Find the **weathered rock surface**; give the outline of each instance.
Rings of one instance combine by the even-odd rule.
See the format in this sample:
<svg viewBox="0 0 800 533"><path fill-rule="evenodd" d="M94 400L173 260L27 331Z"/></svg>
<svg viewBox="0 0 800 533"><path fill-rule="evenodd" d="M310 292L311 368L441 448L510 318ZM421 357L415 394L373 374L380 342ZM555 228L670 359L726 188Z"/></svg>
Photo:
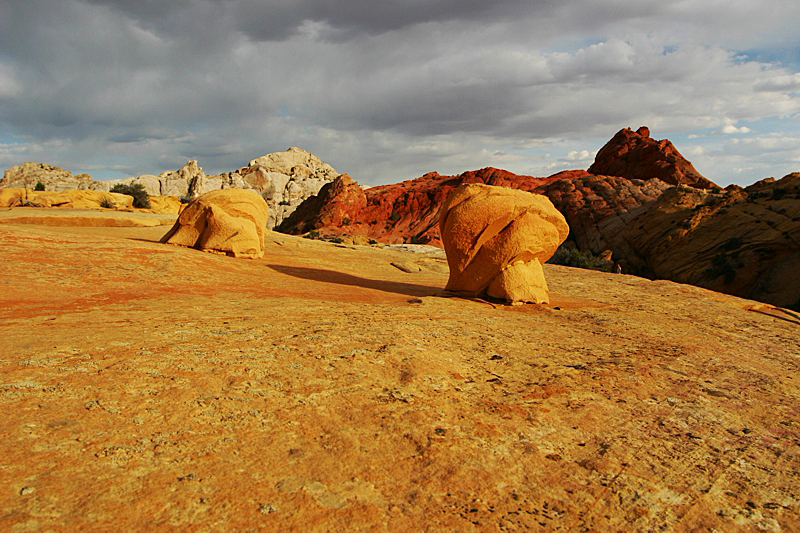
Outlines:
<svg viewBox="0 0 800 533"><path fill-rule="evenodd" d="M333 181L339 174L330 166L312 154L296 147L292 147L287 151L274 153L252 160L248 166L238 171L244 181L262 194L269 204L271 217L269 227L272 228L278 225L288 216L306 199L318 193L324 185Z"/></svg>
<svg viewBox="0 0 800 533"><path fill-rule="evenodd" d="M4 176L0 183L0 188L27 188L32 189L39 183L43 184L46 191L54 191L58 192L67 190L90 189L93 182L88 174L80 174L76 176L61 168L45 164L32 162L26 162L5 171Z"/></svg>
<svg viewBox="0 0 800 533"><path fill-rule="evenodd" d="M438 223L442 203L459 186L466 183L476 183L513 188L547 196L566 217L571 229L570 240L582 248L608 248L605 231L616 231L648 204L654 201L670 186L657 178L645 181L606 176L596 176L584 171L567 171L545 178L517 175L500 169L487 168L454 176L443 176L432 172L420 178L394 185L378 186L363 190L350 179L346 186L330 187L317 197L310 198L276 229L282 233L301 234L314 230L333 234L340 233L365 236L385 243L420 242L442 247ZM596 222L609 217L614 221L601 229Z"/></svg>
<svg viewBox="0 0 800 533"><path fill-rule="evenodd" d="M264 254L264 237L268 216L268 207L263 198L254 192L237 189L227 189L209 192L192 201L181 213L172 229L162 237L160 242L194 248L204 251L226 254L234 257L259 258Z"/></svg>
<svg viewBox="0 0 800 533"><path fill-rule="evenodd" d="M253 160L245 167L233 172L207 176L196 161L191 161L176 171L166 171L157 176L147 175L119 180L96 182L85 174L74 176L69 172L59 168L37 163L26 163L6 171L5 179L0 180L0 188L28 186L31 190L40 180L48 191L82 190L87 189L109 192L116 184L141 184L150 196L166 196L190 200L208 192L231 188L255 190L263 196L270 209L268 227L272 228L278 225L307 198L317 193L325 185L340 175L330 166L312 154L295 146L286 151L269 154Z"/></svg>
<svg viewBox="0 0 800 533"><path fill-rule="evenodd" d="M358 221L360 215L366 206L367 202L365 193L361 186L345 174L338 177L332 182L323 186L317 194L312 196L305 201L288 217L277 228L285 228L285 233L302 234L320 228L337 228L350 226L354 220Z"/></svg>
<svg viewBox="0 0 800 533"><path fill-rule="evenodd" d="M717 186L704 177L683 157L669 140L656 141L650 137L650 130L646 127L641 127L635 132L628 128L621 130L605 145L598 152L594 162L587 171L593 174L618 176L630 179L647 180L657 178L671 185L681 184L699 188L712 188Z"/></svg>
<svg viewBox="0 0 800 533"><path fill-rule="evenodd" d="M626 226L620 227L608 219L599 221L599 229L607 238L607 247L613 250L615 261L625 261L631 272L653 278L669 279L782 306L800 306L800 172L777 181L773 180L760 182L744 190L735 188L718 193L686 187L671 188L648 208L629 220Z"/></svg>
<svg viewBox="0 0 800 533"><path fill-rule="evenodd" d="M797 358L800 329L797 316L761 304L682 284L545 265L552 304L515 307L433 297L447 282L447 274L428 269L407 274L389 263L418 257L374 248L351 249L285 235L269 234L264 259L247 261L158 244L159 228L46 228L0 225L3 276L0 280L0 531L127 531L475 531L740 533L796 531L800 518L800 465Z"/></svg>
<svg viewBox="0 0 800 533"><path fill-rule="evenodd" d="M549 303L549 293L542 266L553 254L569 233L569 228L564 218L546 197L504 187L497 187L480 184L463 184L443 204L440 217L440 233L450 269L450 276L445 289L452 293L469 297L487 296L512 302Z"/></svg>
<svg viewBox="0 0 800 533"><path fill-rule="evenodd" d="M83 209L97 209L106 207L119 210L132 209L133 197L121 194L89 190L67 190L59 192L45 191L35 191L28 189L5 188L0 190L0 207L12 207L26 204L41 207L57 207Z"/></svg>
<svg viewBox="0 0 800 533"><path fill-rule="evenodd" d="M307 198L317 193L325 184L333 181L339 174L330 166L312 154L295 146L286 151L269 154L251 161L248 166L233 172L210 176L206 175L196 161L191 161L177 171L162 173L159 177L147 175L114 182L103 182L103 187L110 189L115 183L141 183L150 194L174 196L181 198L194 198L211 191L231 188L255 190L262 195L267 202L270 211L268 225L269 229L277 226Z"/></svg>

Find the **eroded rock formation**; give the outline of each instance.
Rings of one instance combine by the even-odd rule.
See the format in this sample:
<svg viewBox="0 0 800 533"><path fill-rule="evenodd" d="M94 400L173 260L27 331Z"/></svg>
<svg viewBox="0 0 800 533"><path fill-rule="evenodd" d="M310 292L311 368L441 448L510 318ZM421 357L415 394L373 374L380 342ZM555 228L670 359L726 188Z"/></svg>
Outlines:
<svg viewBox="0 0 800 533"><path fill-rule="evenodd" d="M438 223L441 204L459 186L466 183L480 183L517 189L547 196L566 218L572 230L570 238L580 248L608 248L606 233L616 231L651 202L655 201L670 186L659 179L643 181L607 176L596 176L584 171L567 171L545 178L518 175L491 167L454 176L443 176L436 173L429 173L417 179L393 185L378 186L363 190L354 182L348 178L347 186L330 186L300 206L277 230L285 233L302 234L312 230L365 236L386 243L416 242L442 246ZM601 230L596 222L609 217L614 221Z"/></svg>
<svg viewBox="0 0 800 533"><path fill-rule="evenodd" d="M70 190L58 192L54 191L34 191L22 188L2 188L0 192L0 207L28 206L35 207L57 207L83 209L97 209L105 207L120 210L133 210L133 197L124 194L87 190Z"/></svg>
<svg viewBox="0 0 800 533"><path fill-rule="evenodd" d="M615 261L625 261L632 272L647 277L669 279L782 306L800 306L800 284L797 280L800 269L800 173L795 173L778 180L765 180L745 189L738 188L717 192L681 186L670 189L648 208L629 220L624 227L609 228L610 221L606 218L598 223L599 230L608 236L608 247L613 250Z"/></svg>
<svg viewBox="0 0 800 533"><path fill-rule="evenodd" d="M85 190L109 191L117 184L141 184L149 196L169 196L190 200L212 191L233 188L254 190L263 196L269 207L268 228L278 225L306 199L315 194L326 184L331 182L340 175L330 166L312 154L295 146L283 152L278 152L259 157L237 171L207 176L197 161L190 161L178 170L164 172L159 175L144 175L134 178L101 182L93 181L89 175L83 174L76 176L60 168L38 163L25 163L6 171L4 179L0 181L0 188L13 187L33 189L38 182L42 183L48 191Z"/></svg>
<svg viewBox="0 0 800 533"><path fill-rule="evenodd" d="M549 303L549 293L541 265L550 258L569 233L569 228L564 218L546 197L514 189L477 184L463 184L443 203L439 226L450 269L450 276L445 290L463 296L473 297L486 296L513 302Z"/></svg>
<svg viewBox="0 0 800 533"><path fill-rule="evenodd" d="M88 174L74 175L70 172L61 168L41 163L27 162L5 171L4 176L0 183L0 188L25 188L34 189L39 182L44 186L46 191L54 191L59 192L67 190L75 190L90 189L93 182Z"/></svg>
<svg viewBox="0 0 800 533"><path fill-rule="evenodd" d="M648 127L641 127L635 132L628 128L621 130L605 145L598 152L594 162L587 171L592 174L616 176L632 179L647 180L657 178L671 185L687 185L698 188L714 188L715 184L701 175L678 151L668 139L658 141L651 138Z"/></svg>
<svg viewBox="0 0 800 533"><path fill-rule="evenodd" d="M236 257L255 258L263 257L264 249L264 237L268 216L268 206L262 197L254 192L237 189L225 189L207 193L191 202L181 214L173 227L162 238L160 242L195 248L200 250L224 254Z"/></svg>

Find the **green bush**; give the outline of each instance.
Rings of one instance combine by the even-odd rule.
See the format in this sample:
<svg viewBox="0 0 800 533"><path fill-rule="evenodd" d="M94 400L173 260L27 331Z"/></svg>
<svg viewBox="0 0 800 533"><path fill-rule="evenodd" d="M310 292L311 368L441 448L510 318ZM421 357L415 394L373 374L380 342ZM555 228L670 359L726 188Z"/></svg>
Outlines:
<svg viewBox="0 0 800 533"><path fill-rule="evenodd" d="M318 239L320 238L320 234L318 230L312 230L302 237L313 240Z"/></svg>
<svg viewBox="0 0 800 533"><path fill-rule="evenodd" d="M611 262L602 260L588 251L583 251L573 248L559 248L553 256L548 262L554 264L593 270L605 271L607 272L611 270Z"/></svg>
<svg viewBox="0 0 800 533"><path fill-rule="evenodd" d="M45 185L41 182L37 182L34 188L34 191L45 191Z"/></svg>
<svg viewBox="0 0 800 533"><path fill-rule="evenodd" d="M151 207L149 196L145 190L143 185L139 183L135 183L128 185L122 184L118 184L113 187L110 192L123 194L131 196L134 198L133 203L133 207L147 209Z"/></svg>
<svg viewBox="0 0 800 533"><path fill-rule="evenodd" d="M104 198L100 203L100 207L105 208L115 208L115 206L113 202L106 198Z"/></svg>

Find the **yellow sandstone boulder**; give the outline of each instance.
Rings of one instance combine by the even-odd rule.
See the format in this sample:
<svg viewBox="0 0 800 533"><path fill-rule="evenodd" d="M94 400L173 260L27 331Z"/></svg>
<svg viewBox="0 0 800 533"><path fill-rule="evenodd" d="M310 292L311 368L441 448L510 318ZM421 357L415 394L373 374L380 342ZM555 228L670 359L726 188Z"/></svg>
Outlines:
<svg viewBox="0 0 800 533"><path fill-rule="evenodd" d="M181 213L172 229L162 238L160 242L195 248L204 251L220 253L236 257L255 258L264 257L264 239L268 218L268 205L260 195L251 191L231 188L209 192L192 201Z"/></svg>
<svg viewBox="0 0 800 533"><path fill-rule="evenodd" d="M178 197L170 196L149 196L150 206L150 211L157 214L179 214L185 204L182 205Z"/></svg>
<svg viewBox="0 0 800 533"><path fill-rule="evenodd" d="M475 184L465 184L456 189L442 206L440 217L440 231L450 270L446 291L462 296L473 297L487 296L512 302L548 303L549 294L542 267L568 235L569 228L565 219L555 208L547 197L509 188Z"/></svg>

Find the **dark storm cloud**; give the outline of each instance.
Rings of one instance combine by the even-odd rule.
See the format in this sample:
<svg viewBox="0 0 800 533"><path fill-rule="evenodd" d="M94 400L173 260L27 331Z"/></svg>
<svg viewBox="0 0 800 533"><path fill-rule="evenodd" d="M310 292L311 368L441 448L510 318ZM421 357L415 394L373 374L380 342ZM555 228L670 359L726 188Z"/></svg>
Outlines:
<svg viewBox="0 0 800 533"><path fill-rule="evenodd" d="M134 173L157 173L196 158L210 171L231 170L262 154L297 145L322 157L340 171L369 175L368 181L389 180L402 166L403 179L428 170L457 171L480 166L539 161L512 153L561 140L608 137L621 127L645 124L677 130L728 127L726 131L743 131L736 122L798 113L796 72L745 60L721 44L741 42L751 51L763 45L753 30L770 28L768 40L780 41L800 12L794 1L778 0L769 12L754 1L742 0L720 10L718 5L669 1L508 0L270 1L220 0L5 0L0 6L0 133L21 140L0 146L0 163L15 164L34 158L58 164L46 154L55 153L99 167L127 168ZM600 146L566 146L549 161L568 160L564 155Z"/></svg>

